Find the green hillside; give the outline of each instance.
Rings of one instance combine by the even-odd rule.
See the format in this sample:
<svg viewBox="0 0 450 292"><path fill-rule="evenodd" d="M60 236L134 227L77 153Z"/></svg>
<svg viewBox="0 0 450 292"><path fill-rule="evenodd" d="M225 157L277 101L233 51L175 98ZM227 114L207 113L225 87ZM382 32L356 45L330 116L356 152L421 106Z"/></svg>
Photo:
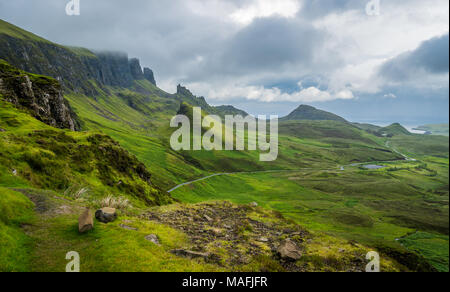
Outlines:
<svg viewBox="0 0 450 292"><path fill-rule="evenodd" d="M334 121L345 122L347 121L343 118L331 113L317 109L311 106L305 105L300 105L300 106L288 115L287 116L282 118L283 121L306 120L321 120Z"/></svg>
<svg viewBox="0 0 450 292"><path fill-rule="evenodd" d="M382 128L382 127L370 124L362 123L351 123L355 126L363 130L368 131L376 132Z"/></svg>
<svg viewBox="0 0 450 292"><path fill-rule="evenodd" d="M42 38L36 35L22 29L14 25L4 21L0 19L0 34L8 36L13 38L32 41L35 42L50 43L49 41Z"/></svg>
<svg viewBox="0 0 450 292"><path fill-rule="evenodd" d="M0 271L61 271L65 266L65 252L74 248L84 253L85 271L363 271L366 251L377 250L383 256L383 271L448 271L448 156L448 140L438 136L413 135L397 123L383 129L350 123L337 115L303 105L281 120L279 126L279 155L275 162L260 162L259 151L173 151L169 142L174 129L169 127L171 118L179 113L190 116L193 107L201 107L204 115L243 115L247 113L231 106L210 106L204 97L197 97L180 84L174 94L160 90L136 59L129 59L125 53L98 52L53 44L5 22L0 22L0 58L20 70L21 74L52 81L61 90L53 93L61 101L45 117L53 118L67 103L79 125L71 129L65 124L50 126L52 120L33 115L36 103L15 103L10 90L0 89L0 226L1 242ZM120 209L119 220L109 225L97 223L92 232L81 236L76 229L77 218L85 207L95 209L112 202ZM280 260L275 249L288 237L301 246L305 256L292 265ZM210 255L194 259L176 255L173 250L190 249ZM153 245L144 237L156 233L161 245ZM8 83L2 74L0 84L21 87L25 82ZM182 186L170 193L165 192L177 185L208 177ZM365 168L368 164L379 166L376 170ZM42 87L43 98L49 89Z"/></svg>
<svg viewBox="0 0 450 292"><path fill-rule="evenodd" d="M411 135L411 134L408 130L398 123L394 123L394 124L388 126L380 129L378 131L380 134L389 136L404 135Z"/></svg>

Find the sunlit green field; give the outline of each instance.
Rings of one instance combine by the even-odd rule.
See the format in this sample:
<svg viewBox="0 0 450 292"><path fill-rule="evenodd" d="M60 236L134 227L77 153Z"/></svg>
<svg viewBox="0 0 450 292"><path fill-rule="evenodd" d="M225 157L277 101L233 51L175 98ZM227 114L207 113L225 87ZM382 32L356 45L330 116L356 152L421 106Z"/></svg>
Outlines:
<svg viewBox="0 0 450 292"><path fill-rule="evenodd" d="M169 127L170 119L175 115L180 106L180 101L176 100L174 96L164 98L159 91L148 98L130 91L110 89L110 95L100 96L95 99L81 95L70 94L66 96L74 109L83 121L83 128L90 130L100 130L112 137L146 164L152 174L155 183L168 189L179 183L201 177L211 173L264 170L297 169L307 167L322 168L337 167L342 164L381 160L389 160L402 159L398 154L387 152L384 146L384 139L373 136L357 128L344 123L321 121L296 123L288 122L280 124L280 146L278 158L275 162L260 162L258 151L186 151L178 152L171 150L169 143L170 136L175 129ZM144 86L148 91L155 91L159 89L144 81L140 86Z"/></svg>
<svg viewBox="0 0 450 292"><path fill-rule="evenodd" d="M395 136L389 140L371 135L360 129L335 121L323 121L281 122L280 127L280 146L278 160L270 163L260 163L259 152L201 151L190 151L176 152L171 150L168 141L173 130L168 127L170 119L175 113L180 103L172 98L161 98L157 92L150 103L154 108L139 106L139 97L129 92L117 92L113 95L93 99L82 96L71 95L67 97L78 114L85 122L84 127L88 129L101 130L112 137L146 164L152 173L154 182L169 189L178 184L217 173L236 173L231 175L219 176L178 189L171 195L184 202L199 202L211 200L230 200L237 203L257 202L262 206L277 210L311 230L324 231L339 237L375 246L387 244L400 247L398 239L417 230L448 237L448 140L438 136L403 135ZM357 163L378 162L387 167L376 171L365 170ZM418 161L404 161L402 155L388 150L387 145ZM130 107L123 95L133 95L134 107ZM448 249L448 240L435 243ZM439 257L448 260L448 256L436 249ZM148 90L156 90L152 85L144 84ZM434 264L443 271L442 264ZM278 170L273 173L266 170Z"/></svg>
<svg viewBox="0 0 450 292"><path fill-rule="evenodd" d="M397 239L419 230L435 235L428 239L428 243L438 247L434 249L426 247L428 252L422 252L424 243L410 238L406 246L422 254L434 264L436 268L444 271L448 270L448 174L448 160L441 160L439 164L432 159L426 162L418 161L410 162L384 163L388 168L374 171L362 170L358 167L347 167L345 171L297 171L266 173L236 174L215 177L177 189L171 194L178 199L189 202L228 199L238 203L256 202L262 206L277 210L311 230L323 231L336 236L376 246L382 244L400 245ZM436 262L436 258L440 258L440 262ZM447 192L444 190L447 183Z"/></svg>

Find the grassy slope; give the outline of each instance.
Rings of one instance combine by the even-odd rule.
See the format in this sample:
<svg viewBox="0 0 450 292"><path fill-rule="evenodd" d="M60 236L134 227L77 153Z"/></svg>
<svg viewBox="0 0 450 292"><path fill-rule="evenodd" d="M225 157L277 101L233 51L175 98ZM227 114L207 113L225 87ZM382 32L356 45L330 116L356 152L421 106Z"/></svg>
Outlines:
<svg viewBox="0 0 450 292"><path fill-rule="evenodd" d="M436 157L449 158L449 142L448 137L440 136L418 135L409 135L407 136L394 136L391 142L393 146L404 153L415 155L430 155Z"/></svg>
<svg viewBox="0 0 450 292"><path fill-rule="evenodd" d="M0 133L0 193L0 271L64 271L66 263L65 254L74 249L81 253L83 271L209 271L222 269L201 262L177 257L169 253L169 249L185 247L188 243L185 235L169 227L148 222L141 222L133 217L140 232L134 233L118 227L120 222L107 226L98 222L94 231L81 237L78 233L76 223L83 206L98 207L96 199L111 193L126 196L131 200L134 207L145 206L143 202L124 192L105 185L95 176L84 173L72 173L68 178L69 185L89 186L89 193L80 198L74 198L55 187L53 183L41 185L42 181L49 179L45 174L38 171L31 171L32 178L27 178L24 174L30 166L22 160L22 152L38 146L30 138L35 131L51 131L76 137L80 145L87 144L83 137L91 134L85 133L66 133L62 130L53 129L9 105L0 101L0 126L7 131ZM163 243L163 247L156 247L143 238L150 233L158 234ZM29 198L11 188L19 189L35 200L39 206L34 213L35 206ZM58 192L50 192L32 189L32 187L53 188ZM61 169L51 171L53 176L67 172ZM51 140L51 136L43 136L40 141ZM17 176L12 173L13 168L18 171ZM127 212L132 216L136 211ZM130 217L122 216L123 221ZM58 155L59 160L65 157ZM46 213L48 209L54 211ZM43 209L45 213L40 214Z"/></svg>
<svg viewBox="0 0 450 292"><path fill-rule="evenodd" d="M239 174L217 177L178 189L171 194L182 201L197 202L208 200L229 199L237 203L257 202L263 206L277 210L312 230L323 231L333 235L373 245L392 244L394 248L402 248L395 240L418 229L433 235L437 240L429 239L436 248L423 247L423 242L410 238L406 246L421 253L441 271L448 271L448 253L442 252L448 249L448 158L421 156L419 161L383 163L387 168L375 171L362 170L357 167L347 167L345 171L313 171L248 174ZM405 145L421 145L422 137L417 136L417 143L412 143L411 136L394 137L395 142L404 141ZM448 152L448 146L439 141L434 144L441 145ZM430 147L426 143L424 147Z"/></svg>
<svg viewBox="0 0 450 292"><path fill-rule="evenodd" d="M182 188L175 194L189 201L223 198L246 202L251 198L266 206L281 210L293 218L297 217L316 230L332 229L331 233L351 237L370 242L375 239L391 241L394 236L400 236L416 228L431 231L446 229L448 235L448 143L446 155L441 153L442 145L432 142L433 153L441 157L421 157L428 167L415 166L410 169L402 163L393 168L394 174L388 173L386 169L378 172L365 172L355 169L348 173L331 174L327 171L309 173L299 172L293 176L259 174L255 176L235 175L232 180L217 183L213 190L206 184L202 192L194 193ZM233 170L294 169L309 167L325 169L352 162L395 159L399 156L385 151L383 140L367 133L337 124L305 121L307 131L298 131L300 124L292 123L282 127L280 158L276 163L260 164L256 152L211 152L177 153L169 150L167 142L170 132L168 121L178 108L179 102L146 81L140 81L136 84L150 93L143 95L133 91L108 87L109 94L89 98L68 93L68 98L83 120L86 129L102 131L119 141L121 145L137 156L155 175L154 179L160 185L165 187L209 173ZM42 230L49 230L49 236L40 238L45 242L47 238L54 238L62 242L61 255L66 246L71 244L73 240L64 240L75 234L61 233L76 216L68 215L52 225L45 221ZM24 115L11 119L0 119L10 124L0 126L20 135L36 129L36 121ZM429 141L420 141L412 137L394 137L393 145L413 154L417 152L427 154L422 146L430 146ZM27 181L12 175L11 170L2 163L0 167L0 184L10 187L28 185ZM41 39L0 22L0 32L13 37L40 42ZM8 133L0 133L9 149L5 157L19 163L21 158L12 154L16 151L31 151L30 147L14 148ZM439 213L437 222L429 222L429 218L422 214L430 211ZM411 193L414 200L407 206L417 212L409 212L414 218L408 217L407 210L402 209L405 202L411 199ZM110 231L103 233L100 227L98 233L108 239L120 235ZM69 48L77 55L86 55L87 51L77 48ZM110 191L107 187L100 187L99 197ZM396 218L388 217L399 210L404 213ZM92 264L99 260L92 251L88 254L93 257ZM24 164L18 163L18 171L26 170ZM419 193L425 202L424 206L420 207ZM95 185L96 180L94 176L87 181ZM442 210L447 210L447 217L441 216ZM124 245L134 246L131 242L123 241ZM40 148L33 139L32 147ZM19 127L15 123L18 118L21 122ZM381 211L373 210L380 207L386 208ZM51 246L52 241L47 241L47 246ZM356 211L352 207L363 207ZM339 185L339 192L333 189ZM80 239L80 246L85 247ZM45 127L39 123L38 128ZM372 223L374 229L368 228ZM370 198L365 198L368 192Z"/></svg>
<svg viewBox="0 0 450 292"><path fill-rule="evenodd" d="M408 130L399 124L397 123L396 123L380 129L379 128L378 132L388 135L407 135L411 134Z"/></svg>
<svg viewBox="0 0 450 292"><path fill-rule="evenodd" d="M33 218L33 204L24 195L6 188L0 187L0 252L0 271L21 272L29 271L29 254L31 253L30 244L30 239L20 230L20 225L31 222Z"/></svg>
<svg viewBox="0 0 450 292"><path fill-rule="evenodd" d="M400 241L404 246L419 253L424 255L439 271L448 272L449 264L448 260L449 256L449 238L450 237L433 233L421 232L417 232L413 234L403 238Z"/></svg>
<svg viewBox="0 0 450 292"><path fill-rule="evenodd" d="M39 42L51 43L49 41L42 38L31 33L21 29L18 27L4 21L0 19L0 34L4 34L12 37L25 40L29 40Z"/></svg>
<svg viewBox="0 0 450 292"><path fill-rule="evenodd" d="M95 230L89 234L81 236L77 233L76 220L83 207L96 205L95 200L110 192L120 195L126 195L103 185L96 177L89 173L78 173L73 169L57 172L51 168L52 177L47 173L36 170L29 171L30 177L24 175L30 166L27 161L23 161L23 153L34 151L43 152L34 157L47 157L51 160L56 157L61 160L66 159L61 153L54 157L44 145L47 139L51 140L61 136L65 139L52 141L57 146L71 136L81 144L88 144L86 138L91 133L71 133L61 130L52 129L6 103L0 103L0 127L7 131L0 133L2 147L1 158L7 160L0 169L0 180L2 208L13 208L13 211L1 210L3 215L1 224L2 242L1 252L3 260L0 271L63 271L66 263L65 254L70 250L80 251L83 263L83 271L220 271L225 270L256 271L277 268L266 262L256 261L244 266L221 267L196 260L189 260L174 256L169 251L175 248L183 248L189 245L187 238L182 233L166 226L143 221L134 217L138 210L126 211L118 222L108 226L97 223ZM338 248L345 248L350 254L353 250L364 254L360 247L356 248L344 241L331 238L323 234L317 234L316 239L312 241L301 263L311 270L339 270L344 268L348 259L339 252ZM78 199L62 195L62 189L55 187L55 182L48 179L58 179L57 173L68 175L69 184L88 183L93 194ZM158 234L163 243L161 247L152 245L142 238L151 233ZM36 203L39 210L44 209L44 214L31 212L33 204L19 192L11 191L12 186L31 197ZM134 223L125 223L139 228L139 232L131 232L117 226L130 218ZM49 192L31 189L33 187L52 188L58 192ZM385 270L396 270L391 261L385 260L389 265L385 266ZM130 196L134 206L144 206ZM18 177L12 173L12 168L18 171ZM46 135L35 137L35 133L44 133ZM57 166L64 168L63 163ZM16 214L12 218L8 214ZM41 161L39 165L46 166ZM23 213L27 216L17 216Z"/></svg>
<svg viewBox="0 0 450 292"><path fill-rule="evenodd" d="M209 173L280 169L296 169L304 167L337 167L341 164L374 160L392 160L402 158L394 153L386 152L382 140L346 123L333 122L309 121L282 123L280 127L280 150L278 160L272 163L260 163L258 152L200 151L175 152L170 149L169 142L170 135L174 129L169 128L170 119L175 115L179 107L179 101L173 96L166 96L158 89L146 81L140 81L139 86L152 93L148 95L142 95L130 90L119 90L109 89L110 93L100 96L95 99L79 95L70 94L66 95L72 106L83 121L86 129L101 130L120 142L122 146L130 151L143 161L155 176L155 181L168 189L175 184L203 176ZM308 129L308 133L297 131L299 124L301 129ZM327 135L332 132L337 133L336 137Z"/></svg>
<svg viewBox="0 0 450 292"><path fill-rule="evenodd" d="M79 145L88 145L83 137L91 135L87 133L71 133L51 128L0 100L0 126L7 131L0 134L0 194L0 271L64 271L66 263L65 254L74 249L81 253L83 271L208 271L221 269L201 262L180 258L169 253L169 249L185 247L188 243L185 235L169 227L148 222L140 222L133 217L140 232L134 233L118 227L120 222L107 226L98 222L94 231L81 237L78 233L76 222L83 206L96 206L95 199L110 193L127 196L135 207L146 206L141 200L108 186L103 185L102 181L88 173L71 173L67 182L71 185L89 186L89 193L81 198L71 198L68 193L62 194L63 189L58 190L54 182L47 185L40 185L49 178L43 173L33 170L30 179L24 174L30 166L22 158L22 153L33 148L37 151L42 151L32 138L35 131L52 131L61 135L66 134L74 137ZM150 233L158 234L164 244L161 248L151 244L143 238ZM58 192L50 192L32 189L32 187L53 188ZM11 188L19 189L35 200L39 206L34 205L29 198ZM60 169L51 171L53 176L67 171ZM39 138L42 142L53 138L47 135ZM60 160L66 159L63 155L57 155ZM17 176L12 173L13 168L18 172ZM38 213L32 211L37 206ZM130 217L122 216L123 221ZM128 213L133 216L135 210ZM42 154L34 154L39 158Z"/></svg>
<svg viewBox="0 0 450 292"><path fill-rule="evenodd" d="M355 239L370 244L376 244L377 241L394 243L396 239L418 228L441 232L448 229L448 217L442 209L422 206L423 202L422 193L416 189L425 186L442 187L443 180L436 181L427 178L431 171L397 171L397 177L383 172L376 176L369 176L364 172L356 170L340 181L339 177L343 175L339 173L336 179L326 173L316 173L303 181L315 181L318 185L299 185L299 180L289 181L289 177L273 178L269 174L249 175L237 175L231 179L227 177L218 177L199 184L204 184L206 189L200 188L193 194L185 189L181 189L174 193L177 198L189 202L199 202L212 199L229 199L239 203L258 201L264 206L278 210L315 230L326 231L331 229L333 234L350 239ZM283 122L280 126L280 150L279 159L274 163L258 163L258 152L209 152L201 151L181 153L175 153L168 149L167 139L172 131L167 126L172 111L161 112L152 115L154 120L143 114L148 110L132 110L124 101L123 97L108 96L106 101L97 98L95 106L90 106L94 101L86 98L68 96L79 115L82 108L89 127L101 129L116 139L148 165L153 172L159 174L158 182L169 187L174 183L182 182L216 172L311 168L322 169L337 169L341 165L358 162L395 160L400 159L400 155L388 152L384 146L385 139L374 136L349 124L330 121L311 121ZM397 208L405 202L407 207L416 210L418 214L427 214L431 210L439 210L439 223L428 225L432 219L424 215L417 218ZM393 143L400 140L412 145L425 138L412 136L393 137ZM342 191L337 199L335 191L325 187L344 184L347 191L359 193L357 197ZM312 205L305 208L305 198L317 193L326 198L309 201ZM152 103L145 104L156 106L160 103L166 101L155 96ZM351 225L356 221L367 222L370 227ZM431 142L442 154L442 142ZM376 203L388 208L378 213ZM421 166L417 164L405 166L411 169ZM405 225L407 220L412 220L413 226ZM393 169L405 167L400 162ZM381 192L385 200L377 200ZM121 109L130 116L120 113L116 109ZM399 212L402 213L396 218L390 216ZM410 193L415 193L415 199L411 200ZM364 208L360 211L357 207L353 208L355 204ZM371 197L370 201L366 196L367 191ZM416 137L415 141L405 141ZM391 206L390 202L399 202ZM409 180L416 187L411 187ZM144 124L148 127L139 127Z"/></svg>
<svg viewBox="0 0 450 292"><path fill-rule="evenodd" d="M305 105L301 105L287 116L281 119L283 121L306 120L333 121L346 122L346 120L341 117L331 113L325 111L319 110L313 107Z"/></svg>
<svg viewBox="0 0 450 292"><path fill-rule="evenodd" d="M72 186L86 187L90 189L93 197L101 198L110 194L129 197L136 205L145 203L151 205L169 203L171 199L157 188L147 183L146 176L150 175L142 164L108 137L98 133L76 132L54 129L32 118L25 113L16 109L7 102L0 101L0 127L7 131L0 133L0 159L1 163L0 186L15 187L9 182L15 171L19 177L28 182L33 187L58 191L63 191Z"/></svg>
<svg viewBox="0 0 450 292"><path fill-rule="evenodd" d="M160 127L160 120L159 115L169 116L169 114L163 112L156 108L153 110L149 110L144 113L129 106L126 100L115 95L99 97L95 100L81 95L69 95L65 95L70 102L71 105L84 122L84 128L91 130L99 130L109 135L119 142L124 147L134 154L149 168L150 172L154 175L153 179L156 184L166 188L175 183L181 182L195 176L201 176L204 172L195 168L187 163L180 154L170 150L166 142L160 139L156 129Z"/></svg>

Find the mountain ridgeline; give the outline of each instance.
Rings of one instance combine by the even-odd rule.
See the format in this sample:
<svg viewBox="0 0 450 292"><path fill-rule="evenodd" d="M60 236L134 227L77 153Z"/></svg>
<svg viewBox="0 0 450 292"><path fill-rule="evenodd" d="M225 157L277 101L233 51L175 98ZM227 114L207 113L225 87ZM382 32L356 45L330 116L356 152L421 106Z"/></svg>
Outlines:
<svg viewBox="0 0 450 292"><path fill-rule="evenodd" d="M156 85L154 75L152 70L148 68L141 69L139 59L129 59L127 54L114 52L95 52L82 48L78 48L62 46L48 41L23 30L13 25L0 20L0 57L12 65L24 71L40 74L52 77L61 82L65 89L91 95L99 94L96 85L101 87L108 86L113 86L128 87L132 86L135 80L141 80L146 79ZM97 84L92 84L93 80Z"/></svg>
<svg viewBox="0 0 450 292"><path fill-rule="evenodd" d="M0 20L0 240L0 271L62 270L66 263L61 264L68 250L82 251L91 270L138 271L278 271L282 270L329 271L364 271L367 251L379 250L385 271L413 271L448 270L448 138L414 135L398 124L383 128L371 125L353 124L334 114L304 104L279 122L279 154L276 162L260 162L258 151L175 151L169 146L172 129L169 122L177 113L192 117L192 107L201 107L204 115L248 115L232 106L212 106L180 84L173 95L157 88L153 71L123 53L100 52L58 45ZM120 211L118 221L108 225L96 224L93 232L79 237L74 231L77 218L84 208L112 207L113 202ZM278 247L290 239L301 248L302 257L295 262L280 261ZM22 206L14 197L29 202L27 209L41 221L31 223L8 215L12 205ZM201 259L183 258L192 248ZM372 170L364 168L366 164L381 164L383 168ZM217 204L190 205L211 200L220 200ZM158 208L176 202L183 204ZM406 160L402 152L415 159ZM221 200L245 205L235 206ZM13 261L23 260L22 267ZM174 192L166 192L178 186Z"/></svg>
<svg viewBox="0 0 450 292"><path fill-rule="evenodd" d="M281 119L283 121L291 121L310 120L335 121L348 123L345 119L337 115L321 110L315 108L311 106L305 105L301 105L287 116Z"/></svg>

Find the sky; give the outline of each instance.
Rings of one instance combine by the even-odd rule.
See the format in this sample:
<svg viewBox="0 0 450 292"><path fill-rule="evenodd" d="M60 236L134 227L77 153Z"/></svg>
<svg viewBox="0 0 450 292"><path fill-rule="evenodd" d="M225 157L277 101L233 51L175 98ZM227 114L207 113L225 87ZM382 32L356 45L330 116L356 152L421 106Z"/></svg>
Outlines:
<svg viewBox="0 0 450 292"><path fill-rule="evenodd" d="M212 105L231 104L255 115L272 114L284 116L301 104L307 104L336 113L352 121L385 124L397 122L412 126L431 123L449 123L449 0L381 0L379 5L373 5L377 0L135 0L80 0L80 16L67 16L65 7L69 0L0 0L0 18L57 43L85 47L96 50L123 51L141 60L141 64L154 70L158 86L172 94L180 82L196 95L203 96Z"/></svg>

